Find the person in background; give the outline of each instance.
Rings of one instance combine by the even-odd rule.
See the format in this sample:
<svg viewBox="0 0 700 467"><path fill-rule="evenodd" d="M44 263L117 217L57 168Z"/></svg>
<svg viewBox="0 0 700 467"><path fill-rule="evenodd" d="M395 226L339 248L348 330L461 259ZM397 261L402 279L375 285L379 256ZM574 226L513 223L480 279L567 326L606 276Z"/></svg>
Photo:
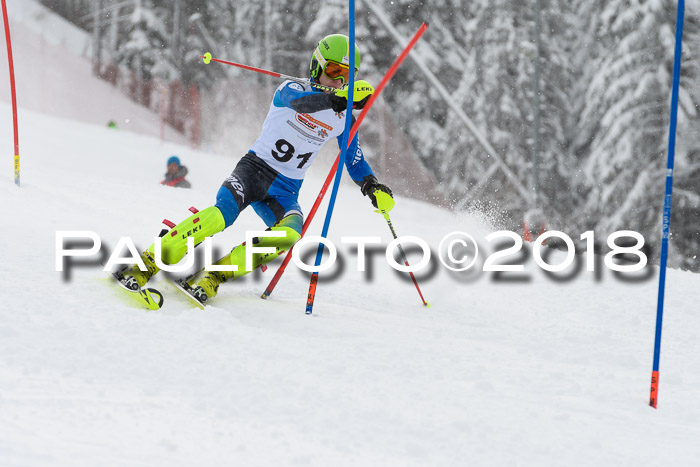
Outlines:
<svg viewBox="0 0 700 467"><path fill-rule="evenodd" d="M190 182L185 179L188 172L188 170L185 166L181 165L179 158L173 154L167 161L167 171L165 175L165 179L160 183L169 186L184 188L191 188Z"/></svg>

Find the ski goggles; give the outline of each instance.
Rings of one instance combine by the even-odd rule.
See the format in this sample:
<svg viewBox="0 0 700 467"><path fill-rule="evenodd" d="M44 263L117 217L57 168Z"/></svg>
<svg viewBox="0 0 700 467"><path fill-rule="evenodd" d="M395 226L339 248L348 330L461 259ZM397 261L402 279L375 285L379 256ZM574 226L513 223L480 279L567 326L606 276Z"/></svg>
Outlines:
<svg viewBox="0 0 700 467"><path fill-rule="evenodd" d="M349 67L346 65L331 61L327 61L326 65L323 72L328 78L332 80L343 79L343 83L347 83L349 80Z"/></svg>

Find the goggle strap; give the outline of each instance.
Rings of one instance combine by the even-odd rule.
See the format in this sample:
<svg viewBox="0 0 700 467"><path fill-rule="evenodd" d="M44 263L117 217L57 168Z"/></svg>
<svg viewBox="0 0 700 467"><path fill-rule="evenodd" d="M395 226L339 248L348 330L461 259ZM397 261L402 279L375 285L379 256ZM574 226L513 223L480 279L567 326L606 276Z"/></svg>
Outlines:
<svg viewBox="0 0 700 467"><path fill-rule="evenodd" d="M315 50L313 55L320 65L322 70L324 70L326 66L327 62L326 60L321 53L321 52L318 46Z"/></svg>

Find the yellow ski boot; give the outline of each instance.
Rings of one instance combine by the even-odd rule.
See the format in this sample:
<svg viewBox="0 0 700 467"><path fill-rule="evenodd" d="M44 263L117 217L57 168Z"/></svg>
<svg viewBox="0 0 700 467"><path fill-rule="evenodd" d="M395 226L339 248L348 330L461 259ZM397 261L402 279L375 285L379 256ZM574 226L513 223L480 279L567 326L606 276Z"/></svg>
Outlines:
<svg viewBox="0 0 700 467"><path fill-rule="evenodd" d="M244 243L236 247L228 254L215 263L215 265L238 266L238 271L201 271L191 279L181 285L187 292L203 304L214 297L218 292L220 284L228 281L237 279L257 268L275 259L290 248L299 240L302 223L302 217L297 214L293 214L284 218L268 230L285 232L285 237L265 237L252 239L254 246L260 248L273 247L277 250L273 253L257 253L253 254L252 270L246 270L246 244Z"/></svg>

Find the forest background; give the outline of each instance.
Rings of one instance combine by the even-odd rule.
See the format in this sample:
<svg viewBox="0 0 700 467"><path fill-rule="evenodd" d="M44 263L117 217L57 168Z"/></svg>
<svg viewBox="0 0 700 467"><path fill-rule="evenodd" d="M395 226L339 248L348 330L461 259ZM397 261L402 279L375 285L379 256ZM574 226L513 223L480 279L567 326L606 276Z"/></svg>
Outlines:
<svg viewBox="0 0 700 467"><path fill-rule="evenodd" d="M373 165L383 173L398 172L405 183L397 188L401 194L451 206L455 211L474 210L486 213L498 227L520 230L524 221L537 231L541 225L568 233L575 241L583 231L594 230L598 240L617 230L634 230L643 233L655 261L660 240L669 121L677 0L533 0L527 3L502 0L373 0L403 37L410 37L424 20L431 25L415 52L448 91L452 100L475 124L477 137L415 65L407 61L382 95L382 125L373 120L362 128L363 144ZM42 0L43 4L93 35L91 52L95 74L108 76L112 66L127 70L141 82L177 83L182 89L197 88L205 109L199 143L217 150L226 150L226 126L239 124L242 113L259 128L276 84L269 77L228 67L201 66L200 54L209 50L217 57L306 78L312 50L323 35L347 31L347 3L343 0ZM686 1L669 261L671 266L700 272L700 76L700 5ZM362 52L361 77L376 84L401 48L366 0L357 2L356 38ZM195 117L183 106L181 131L190 131ZM402 158L409 151L418 162L411 165ZM490 155L478 138L485 139L496 153ZM251 104L248 91L261 98Z"/></svg>

